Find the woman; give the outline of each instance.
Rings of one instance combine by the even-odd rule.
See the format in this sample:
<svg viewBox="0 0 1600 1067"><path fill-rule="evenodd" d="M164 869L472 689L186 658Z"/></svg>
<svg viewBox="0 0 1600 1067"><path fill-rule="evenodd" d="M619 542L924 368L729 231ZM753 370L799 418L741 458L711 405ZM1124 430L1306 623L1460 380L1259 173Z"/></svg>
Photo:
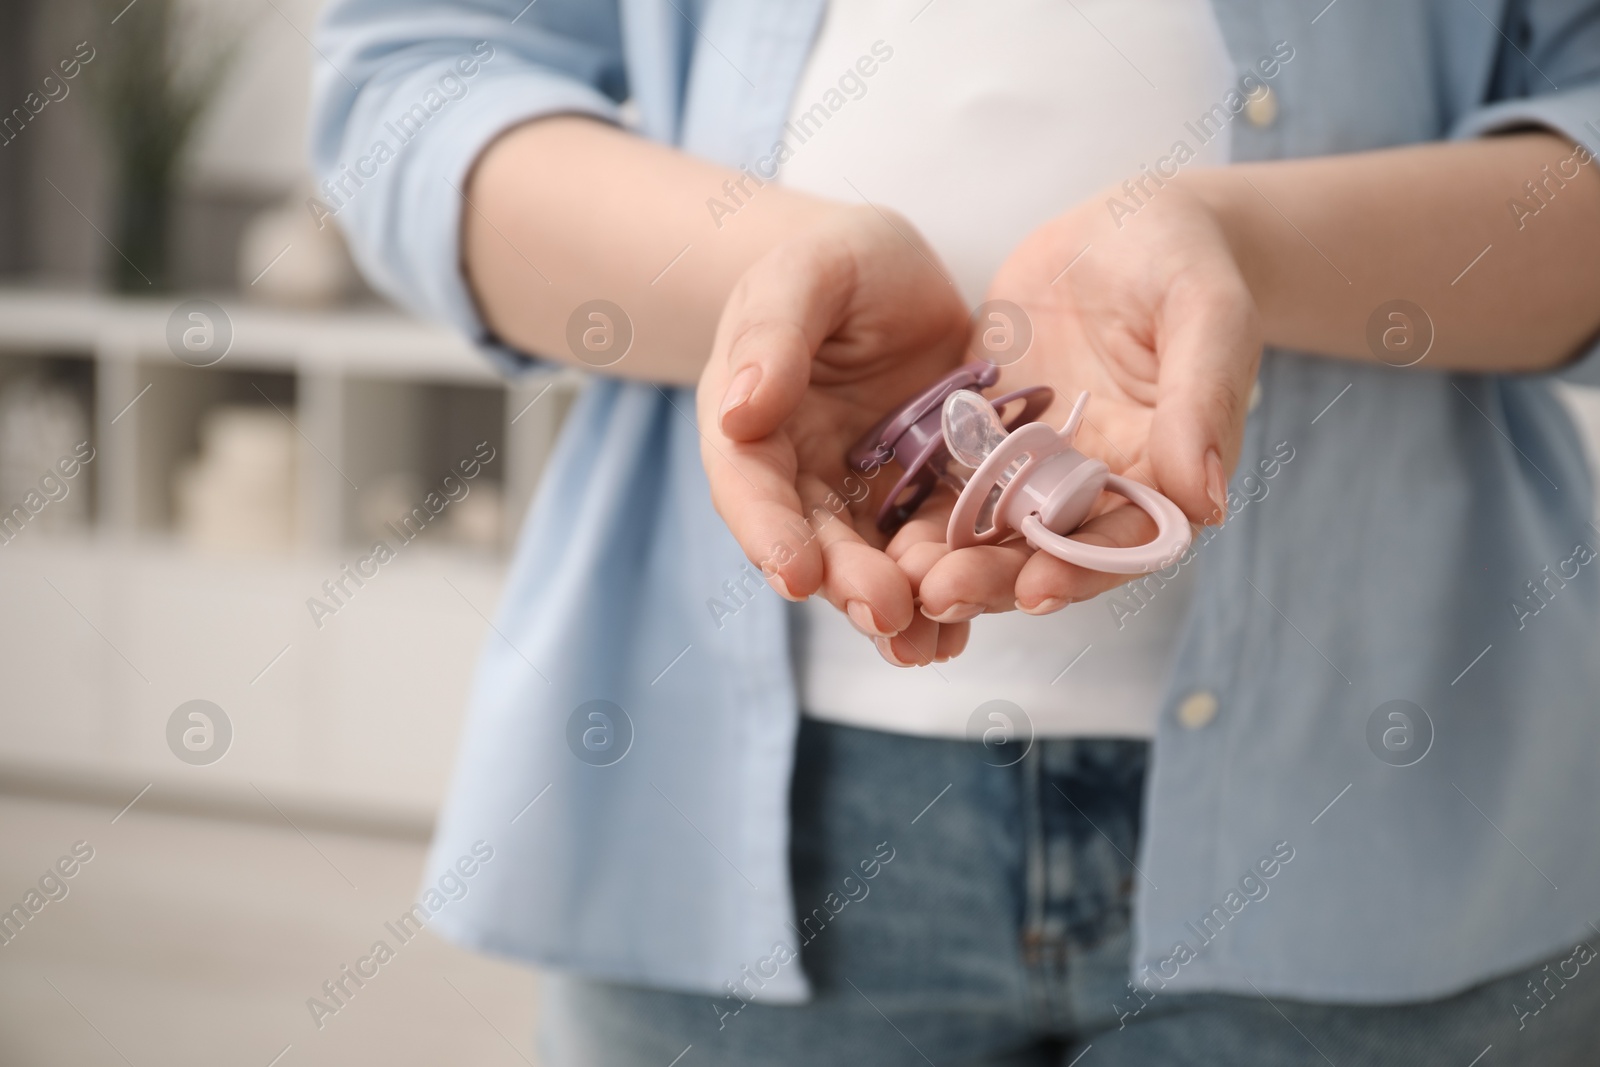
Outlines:
<svg viewBox="0 0 1600 1067"><path fill-rule="evenodd" d="M458 941L548 966L541 1040L550 1063L1095 1062L1104 1063L1585 1062L1596 1046L1600 982L1586 981L1595 887L1596 615L1589 476L1548 374L1592 374L1600 257L1600 193L1591 156L1600 133L1600 6L1569 0L1296 7L1248 1L946 3L609 4L343 0L323 19L315 149L326 198L375 285L477 337L512 369L537 356L601 369L576 406L528 524L481 671L434 867L486 840L496 856L435 924ZM1129 588L1015 546L948 551L936 500L885 546L869 519L888 479L847 476L843 453L884 412L974 353L1003 364L1002 388L1048 383L1063 403L1091 390L1089 449L1170 496L1202 528L1186 563ZM1150 533L1136 512L1110 508L1080 536L1129 545Z"/></svg>

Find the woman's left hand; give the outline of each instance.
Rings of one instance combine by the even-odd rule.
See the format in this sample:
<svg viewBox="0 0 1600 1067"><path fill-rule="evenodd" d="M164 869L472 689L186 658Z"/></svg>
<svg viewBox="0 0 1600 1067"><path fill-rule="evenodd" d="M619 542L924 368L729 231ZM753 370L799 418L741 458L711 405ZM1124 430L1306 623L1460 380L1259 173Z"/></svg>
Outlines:
<svg viewBox="0 0 1600 1067"><path fill-rule="evenodd" d="M1059 427L1081 390L1092 396L1076 447L1168 496L1196 523L1220 522L1225 508L1226 473L1236 461L1262 344L1258 313L1221 223L1202 198L1170 182L1132 216L1114 222L1103 198L1094 198L1036 230L1009 257L992 282L989 298L1019 305L1031 324L1032 343L1020 361L1004 368L995 394L1029 385L1050 385L1057 398L1043 420ZM953 496L942 490L894 539L887 550L909 576L927 617L947 624L1015 607L1033 614L1049 613L1122 584L1129 576L1090 571L1035 550L1020 538L1000 545L951 550L943 541ZM1072 536L1091 543L1127 548L1150 541L1156 528L1143 511L1107 494L1098 513Z"/></svg>

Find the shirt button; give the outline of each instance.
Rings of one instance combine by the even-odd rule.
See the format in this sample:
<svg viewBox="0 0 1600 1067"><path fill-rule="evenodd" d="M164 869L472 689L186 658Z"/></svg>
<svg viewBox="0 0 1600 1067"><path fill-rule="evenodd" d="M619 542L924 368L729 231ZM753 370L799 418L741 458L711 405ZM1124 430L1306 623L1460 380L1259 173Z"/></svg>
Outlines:
<svg viewBox="0 0 1600 1067"><path fill-rule="evenodd" d="M1189 694L1178 706L1177 715L1180 723L1187 728L1192 730L1201 728L1209 724L1217 714L1219 703L1215 694L1205 690L1199 690Z"/></svg>
<svg viewBox="0 0 1600 1067"><path fill-rule="evenodd" d="M1276 95L1269 86L1264 86L1259 94L1247 98L1245 109L1246 116L1251 125L1258 128L1265 128L1272 125L1278 114L1278 101Z"/></svg>

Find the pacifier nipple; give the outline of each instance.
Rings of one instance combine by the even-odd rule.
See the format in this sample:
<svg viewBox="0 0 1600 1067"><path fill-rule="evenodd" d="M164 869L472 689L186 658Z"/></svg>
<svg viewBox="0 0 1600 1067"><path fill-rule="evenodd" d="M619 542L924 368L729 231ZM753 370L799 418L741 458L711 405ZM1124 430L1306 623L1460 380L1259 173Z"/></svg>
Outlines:
<svg viewBox="0 0 1600 1067"><path fill-rule="evenodd" d="M951 455L962 464L976 470L1009 435L992 403L978 393L964 389L953 392L945 401L942 412L942 428L944 440Z"/></svg>

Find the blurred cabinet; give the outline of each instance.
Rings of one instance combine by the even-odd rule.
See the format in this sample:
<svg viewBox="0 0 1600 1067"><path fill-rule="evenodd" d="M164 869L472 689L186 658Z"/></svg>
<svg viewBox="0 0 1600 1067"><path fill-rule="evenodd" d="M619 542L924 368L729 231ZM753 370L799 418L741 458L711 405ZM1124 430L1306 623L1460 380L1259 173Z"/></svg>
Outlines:
<svg viewBox="0 0 1600 1067"><path fill-rule="evenodd" d="M67 530L29 522L0 543L0 767L72 778L165 783L192 793L265 794L288 805L386 811L425 820L442 793L477 650L500 596L509 549L580 377L548 370L508 383L461 339L387 311L294 313L219 300L233 343L211 367L189 366L169 349L168 321L181 299L134 301L80 294L0 289L0 393L29 380L79 398L95 455L71 489L92 496L88 522ZM226 537L229 519L249 520L247 498L227 495L245 471L225 470L206 487L225 533L185 537L177 488L202 455L221 411L292 450L291 520L283 538ZM185 763L168 747L167 721L179 705L198 698L222 707L234 732L226 755L208 766ZM433 520L411 541L395 534L418 507ZM380 538L394 553L389 562L360 564Z"/></svg>

